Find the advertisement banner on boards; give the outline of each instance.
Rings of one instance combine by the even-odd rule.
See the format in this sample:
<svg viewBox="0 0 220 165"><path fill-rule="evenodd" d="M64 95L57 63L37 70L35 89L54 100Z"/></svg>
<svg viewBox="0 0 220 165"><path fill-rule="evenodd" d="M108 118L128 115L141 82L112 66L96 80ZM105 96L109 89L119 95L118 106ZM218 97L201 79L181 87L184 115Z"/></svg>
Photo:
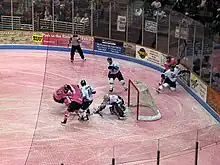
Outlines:
<svg viewBox="0 0 220 165"><path fill-rule="evenodd" d="M195 73L191 73L190 78L190 87L202 100L206 102L207 98L207 92L208 88L207 90L207 85L200 80L196 75Z"/></svg>
<svg viewBox="0 0 220 165"><path fill-rule="evenodd" d="M207 99L207 103L215 110L218 115L220 115L220 93L217 92L209 86L208 88Z"/></svg>
<svg viewBox="0 0 220 165"><path fill-rule="evenodd" d="M183 73L185 74L181 74L179 77L179 78L182 82L188 86L190 86L190 73ZM184 66L180 64L177 66L180 70L186 70L188 69Z"/></svg>
<svg viewBox="0 0 220 165"><path fill-rule="evenodd" d="M119 41L109 40L111 39L97 38L95 36L94 41L94 50L99 51L101 51L111 53L120 54L124 55L124 43Z"/></svg>
<svg viewBox="0 0 220 165"><path fill-rule="evenodd" d="M40 45L42 44L42 40L43 34L42 32L37 32L21 31L0 31L0 44L27 44Z"/></svg>
<svg viewBox="0 0 220 165"><path fill-rule="evenodd" d="M124 42L124 54L127 56L131 57L135 57L136 55L136 44L132 43Z"/></svg>
<svg viewBox="0 0 220 165"><path fill-rule="evenodd" d="M162 66L164 64L163 61L164 58L162 53L155 50L151 49L138 45L136 45L136 57L137 59L141 59L157 65L160 66Z"/></svg>
<svg viewBox="0 0 220 165"><path fill-rule="evenodd" d="M51 32L44 32L43 35L43 39L42 44L44 45L57 46L64 47L68 47L69 40L72 36L72 34L57 33ZM93 50L93 37L87 36L83 36L79 35L79 36L81 40L81 47L82 49L86 49Z"/></svg>

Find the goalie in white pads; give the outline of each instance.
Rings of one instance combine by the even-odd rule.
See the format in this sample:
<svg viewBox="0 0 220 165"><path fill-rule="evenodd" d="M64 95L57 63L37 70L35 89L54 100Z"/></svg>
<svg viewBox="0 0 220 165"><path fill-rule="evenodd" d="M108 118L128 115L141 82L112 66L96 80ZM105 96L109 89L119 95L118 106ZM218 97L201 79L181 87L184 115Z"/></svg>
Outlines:
<svg viewBox="0 0 220 165"><path fill-rule="evenodd" d="M182 70L178 69L175 65L172 65L167 71L162 74L161 73L161 77L163 81L163 83L158 87L157 92L160 93L164 88L168 88L169 87L171 91L175 91L176 89L176 85L177 77L181 74L188 72L190 72L186 70Z"/></svg>
<svg viewBox="0 0 220 165"><path fill-rule="evenodd" d="M112 58L108 57L110 58L107 58L107 60L109 64L108 68L109 72L108 75L110 87L109 91L112 92L113 92L114 86L114 80L117 78L123 86L126 91L127 89L127 87L122 74L120 70L119 64L115 62L113 62Z"/></svg>
<svg viewBox="0 0 220 165"><path fill-rule="evenodd" d="M100 113L101 111L105 109L108 104L110 106L109 109L112 115L117 115L118 119L121 119L125 117L125 113L126 107L125 109L124 101L120 96L116 95L110 95L106 94L103 98L103 101L96 111L95 113L96 113L102 116Z"/></svg>

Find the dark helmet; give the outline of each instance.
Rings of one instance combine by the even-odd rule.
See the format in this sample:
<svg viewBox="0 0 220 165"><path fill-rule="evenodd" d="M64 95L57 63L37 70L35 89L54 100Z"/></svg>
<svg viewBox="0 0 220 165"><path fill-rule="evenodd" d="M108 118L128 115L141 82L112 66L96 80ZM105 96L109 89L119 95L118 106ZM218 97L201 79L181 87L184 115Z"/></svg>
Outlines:
<svg viewBox="0 0 220 165"><path fill-rule="evenodd" d="M168 55L166 58L167 60L171 60L171 56Z"/></svg>
<svg viewBox="0 0 220 165"><path fill-rule="evenodd" d="M82 85L80 86L85 86L86 85L86 81L85 80L81 80L80 84Z"/></svg>
<svg viewBox="0 0 220 165"><path fill-rule="evenodd" d="M170 68L172 69L176 68L176 65L171 65Z"/></svg>
<svg viewBox="0 0 220 165"><path fill-rule="evenodd" d="M107 61L112 61L112 59L113 58L109 57L108 56Z"/></svg>

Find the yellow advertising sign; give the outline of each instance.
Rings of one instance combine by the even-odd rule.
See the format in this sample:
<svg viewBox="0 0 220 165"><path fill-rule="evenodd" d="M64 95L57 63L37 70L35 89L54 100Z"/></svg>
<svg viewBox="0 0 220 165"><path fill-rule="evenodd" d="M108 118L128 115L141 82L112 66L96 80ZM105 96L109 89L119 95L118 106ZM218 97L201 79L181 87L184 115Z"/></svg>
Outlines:
<svg viewBox="0 0 220 165"><path fill-rule="evenodd" d="M43 39L43 34L39 35L37 34L33 34L32 37L32 41L35 42L42 43Z"/></svg>
<svg viewBox="0 0 220 165"><path fill-rule="evenodd" d="M204 101L206 102L207 96L207 92L208 88L206 84L197 77L195 73L191 73L190 78L190 86L193 91Z"/></svg>
<svg viewBox="0 0 220 165"><path fill-rule="evenodd" d="M38 42L37 42L31 38L33 37L31 36L39 36L37 37L43 36L42 32L23 31L0 31L0 44L28 44L41 45L42 41L42 39L40 42L38 37Z"/></svg>

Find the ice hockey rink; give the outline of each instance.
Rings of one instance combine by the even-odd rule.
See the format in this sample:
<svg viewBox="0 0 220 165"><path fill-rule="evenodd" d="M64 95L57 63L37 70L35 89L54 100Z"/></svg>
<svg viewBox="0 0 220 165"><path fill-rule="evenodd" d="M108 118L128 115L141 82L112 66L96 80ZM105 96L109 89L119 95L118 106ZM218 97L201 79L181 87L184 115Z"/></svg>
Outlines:
<svg viewBox="0 0 220 165"><path fill-rule="evenodd" d="M94 101L92 107L97 107L101 102L104 94L108 93L109 86L107 75L107 64L106 57L90 55L86 55L87 61L82 61L77 54L73 65L69 60L69 53L65 52L38 50L0 50L0 118L0 165L60 165L62 162L65 165L110 165L112 157L116 157L116 164L135 165L155 165L156 153L158 145L158 139L162 139L160 141L161 158L161 165L191 165L194 161L194 146L196 130L207 127L201 134L205 135L206 139L219 138L220 134L216 135L216 130L220 128L207 129L218 122L195 100L179 85L176 92L169 92L158 95L155 91L160 79L160 73L150 68L126 61L114 59L119 62L125 79L138 80L145 82L148 86L162 115L161 120L150 122L136 121L135 111L131 113L126 120L120 121L106 112L103 118L98 115L91 115L89 122L81 122L74 118L70 118L66 126L62 126L60 123L63 118L63 112L66 107L53 101L52 95L54 90L67 83L79 83L81 79L86 79L89 84L96 88L97 93L94 97ZM202 150L199 155L199 165L216 165L220 164L220 157L213 153L220 153L220 145L213 145ZM115 92L127 101L127 93L117 80L115 83Z"/></svg>

